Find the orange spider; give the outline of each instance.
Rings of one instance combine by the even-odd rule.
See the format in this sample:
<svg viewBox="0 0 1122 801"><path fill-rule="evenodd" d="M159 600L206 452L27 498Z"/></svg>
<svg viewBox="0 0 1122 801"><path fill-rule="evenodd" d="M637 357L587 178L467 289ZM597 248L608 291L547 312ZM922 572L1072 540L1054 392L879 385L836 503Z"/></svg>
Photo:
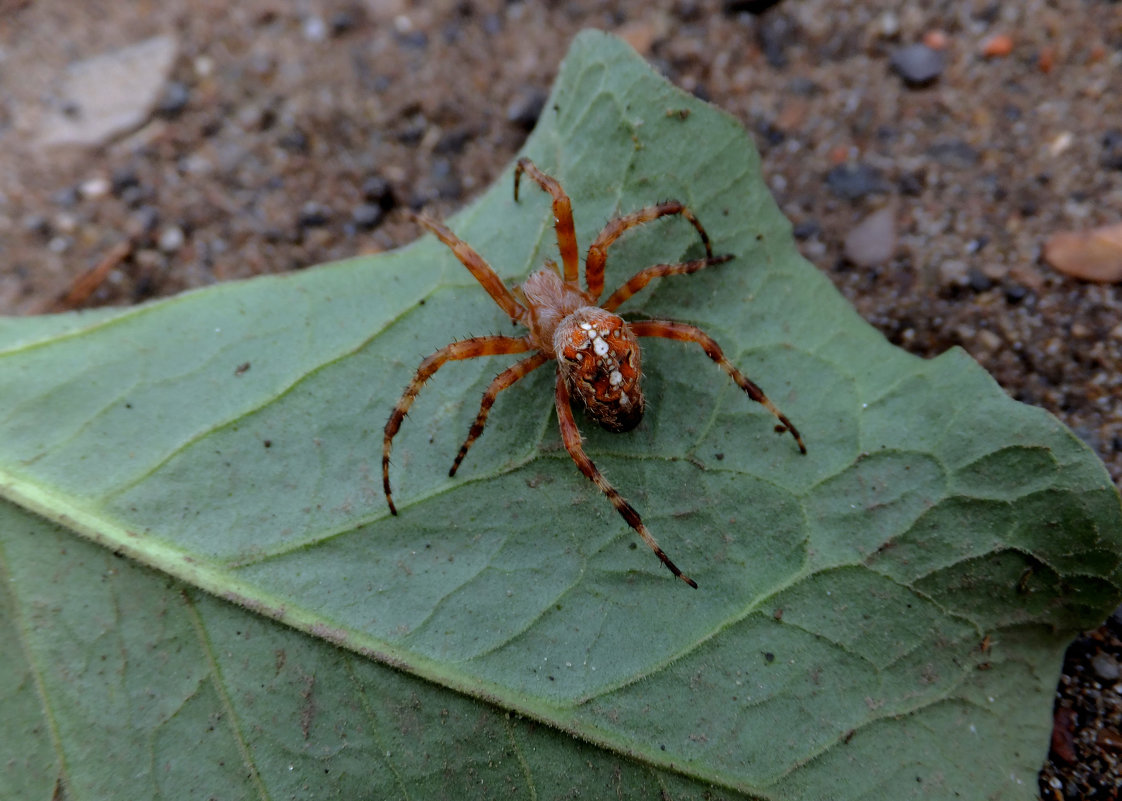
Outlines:
<svg viewBox="0 0 1122 801"><path fill-rule="evenodd" d="M696 589L697 584L679 570L654 539L635 510L603 476L583 450L570 402L574 394L593 419L610 432L626 432L640 423L644 408L639 337L656 337L697 343L753 400L763 405L779 419L778 432L791 432L803 454L806 450L799 432L758 387L727 360L717 343L699 328L683 323L663 320L625 321L613 312L654 278L691 273L732 259L731 255L713 257L708 235L693 213L679 202L668 200L611 220L594 240L585 257L585 291L578 286L578 249L570 199L556 180L538 169L528 158L519 159L514 176L514 198L517 203L520 178L524 172L551 196L563 272L550 260L511 292L479 253L440 223L419 215L416 220L450 248L511 320L529 327L529 333L520 337L496 335L475 337L449 344L423 360L385 425L382 467L384 490L391 514L397 514L390 491L389 464L392 440L423 384L446 362L484 356L537 351L501 372L486 389L478 413L448 473L454 476L472 444L481 434L497 394L554 358L557 366L555 400L562 441L579 468L609 499L617 510L672 573ZM699 232L707 257L675 264L660 264L643 268L599 305L608 247L631 228L667 215L681 215Z"/></svg>

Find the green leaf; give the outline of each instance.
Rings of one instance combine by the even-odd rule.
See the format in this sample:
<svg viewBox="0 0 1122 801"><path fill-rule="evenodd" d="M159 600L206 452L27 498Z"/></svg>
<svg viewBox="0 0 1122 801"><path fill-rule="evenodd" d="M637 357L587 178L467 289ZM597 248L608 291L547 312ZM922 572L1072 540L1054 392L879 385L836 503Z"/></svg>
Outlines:
<svg viewBox="0 0 1122 801"><path fill-rule="evenodd" d="M959 350L926 362L890 347L800 256L760 177L758 158L736 121L660 80L627 46L597 32L578 37L526 153L569 190L584 246L606 219L670 196L688 204L732 262L654 284L623 307L630 315L681 319L705 328L803 431L806 456L694 346L645 340L649 414L635 432L613 436L581 420L589 455L639 510L670 556L702 585L693 592L671 577L567 457L555 428L551 370L541 369L499 397L485 434L455 479L446 474L487 383L510 359L478 359L447 365L425 388L395 442L393 475L400 516L389 516L380 487L381 426L422 356L458 337L513 329L451 253L430 237L396 253L209 289L129 310L1 322L0 348L0 567L4 580L4 719L24 736L4 740L2 785L43 797L60 781L70 797L310 797L689 796L742 794L758 798L1032 798L1050 727L1051 700L1065 642L1119 603L1122 513L1117 492L1088 448L1044 412L1013 402ZM513 284L556 253L547 197L532 187L514 204L509 173L449 224ZM694 258L701 251L690 225L671 217L630 233L613 246L606 271L609 290L646 264ZM72 539L66 528L110 549Z"/></svg>
<svg viewBox="0 0 1122 801"><path fill-rule="evenodd" d="M48 798L57 781L64 783L67 798L400 798L553 797L558 786L584 797L600 797L608 787L628 797L704 798L705 786L668 771L657 770L323 642L216 599L113 555L9 504L0 510L0 543L5 591L0 596L0 631L7 646L0 653L0 714L5 722L0 798Z"/></svg>

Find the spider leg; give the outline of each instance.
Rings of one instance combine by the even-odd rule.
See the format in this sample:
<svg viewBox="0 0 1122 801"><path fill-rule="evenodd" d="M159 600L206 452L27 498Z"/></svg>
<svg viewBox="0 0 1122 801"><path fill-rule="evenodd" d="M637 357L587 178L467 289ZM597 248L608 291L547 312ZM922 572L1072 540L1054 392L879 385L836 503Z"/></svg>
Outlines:
<svg viewBox="0 0 1122 801"><path fill-rule="evenodd" d="M723 263L732 259L733 255L723 255L715 257L700 259L674 264L659 264L642 269L624 284L617 289L601 306L605 310L614 311L633 295L641 290L653 279L667 276L693 273L710 266Z"/></svg>
<svg viewBox="0 0 1122 801"><path fill-rule="evenodd" d="M569 283L576 283L578 279L579 255L570 199L557 180L540 171L529 158L520 158L516 165L514 176L514 200L518 202L519 184L523 171L553 198L552 208L558 245L564 267L564 280Z"/></svg>
<svg viewBox="0 0 1122 801"><path fill-rule="evenodd" d="M604 288L604 268L607 256L607 248L629 229L664 216L677 214L688 220L698 232L705 248L707 257L712 258L712 250L707 233L692 212L678 201L668 200L636 211L609 221L590 246L585 259L585 274L588 294L594 299L598 299Z"/></svg>
<svg viewBox="0 0 1122 801"><path fill-rule="evenodd" d="M382 469L384 491L391 514L397 514L392 498L389 477L389 464L392 440L423 385L441 366L450 361L468 359L482 356L521 353L534 348L527 337L520 338L496 335L478 337L451 343L424 359L392 411L384 430Z"/></svg>
<svg viewBox="0 0 1122 801"><path fill-rule="evenodd" d="M638 513L603 476L583 450L580 434L571 408L569 392L563 377L558 373L556 389L556 406L561 434L566 449L583 474L595 483L600 490L606 495L620 514L673 574L696 589L698 584L682 572L664 552L643 523Z"/></svg>
<svg viewBox="0 0 1122 801"><path fill-rule="evenodd" d="M721 349L713 339L697 327L683 323L671 321L650 320L627 323L637 337L656 337L696 343L741 387L750 398L767 408L782 424L776 431L789 431L796 441L801 453L806 454L806 447L797 429L785 415L770 401L761 388L749 379L727 360Z"/></svg>
<svg viewBox="0 0 1122 801"><path fill-rule="evenodd" d="M461 446L449 473L449 478L454 476L470 448L483 432L490 410L499 392L506 389L551 359L548 355L540 352L516 363L499 374L490 384L484 394L477 416L470 429L467 437Z"/></svg>
<svg viewBox="0 0 1122 801"><path fill-rule="evenodd" d="M521 321L526 312L525 307L517 300L488 263L469 245L458 237L444 225L424 215L418 214L413 216L417 222L435 235L442 242L451 249L457 258L474 276L497 304L516 322Z"/></svg>

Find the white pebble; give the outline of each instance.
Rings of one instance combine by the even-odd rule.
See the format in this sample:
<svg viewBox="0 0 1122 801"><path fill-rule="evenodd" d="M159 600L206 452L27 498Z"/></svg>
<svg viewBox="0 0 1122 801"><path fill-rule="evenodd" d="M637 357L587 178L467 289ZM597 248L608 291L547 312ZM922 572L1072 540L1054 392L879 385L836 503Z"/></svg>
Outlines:
<svg viewBox="0 0 1122 801"><path fill-rule="evenodd" d="M158 245L160 250L166 253L171 253L180 249L183 245L185 241L185 235L181 228L177 226L169 226L162 231L159 238Z"/></svg>

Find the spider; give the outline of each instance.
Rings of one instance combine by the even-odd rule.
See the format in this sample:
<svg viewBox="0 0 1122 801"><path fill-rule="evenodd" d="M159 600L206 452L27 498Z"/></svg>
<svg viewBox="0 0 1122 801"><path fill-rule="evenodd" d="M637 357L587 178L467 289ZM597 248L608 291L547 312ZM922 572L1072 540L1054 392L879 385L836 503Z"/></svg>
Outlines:
<svg viewBox="0 0 1122 801"><path fill-rule="evenodd" d="M550 260L513 290L507 288L489 264L470 246L442 224L420 214L415 219L449 248L508 316L530 330L525 336L486 335L453 342L424 359L385 424L382 466L384 490L391 514L398 514L390 490L389 465L392 441L424 383L442 366L451 361L494 355L535 352L499 373L486 389L477 415L451 466L449 477L455 475L467 453L482 432L498 394L546 363L556 360L555 404L563 444L582 473L591 480L672 573L695 589L697 583L681 572L646 528L638 512L609 483L586 454L570 403L575 397L595 421L612 433L633 430L642 418L645 402L640 385L642 376L639 337L653 337L697 343L752 400L765 406L778 420L777 433L791 432L802 454L807 452L798 430L756 385L730 363L714 340L695 325L666 320L625 321L614 311L655 278L691 273L731 260L731 255L714 256L707 233L690 209L675 200L667 200L610 220L590 245L585 258L585 290L579 287L578 248L570 199L557 180L541 171L526 157L517 162L514 175L514 201L518 202L519 181L524 173L550 195L562 268ZM651 265L639 271L601 303L607 250L625 231L670 214L684 217L699 234L707 257L679 263Z"/></svg>

